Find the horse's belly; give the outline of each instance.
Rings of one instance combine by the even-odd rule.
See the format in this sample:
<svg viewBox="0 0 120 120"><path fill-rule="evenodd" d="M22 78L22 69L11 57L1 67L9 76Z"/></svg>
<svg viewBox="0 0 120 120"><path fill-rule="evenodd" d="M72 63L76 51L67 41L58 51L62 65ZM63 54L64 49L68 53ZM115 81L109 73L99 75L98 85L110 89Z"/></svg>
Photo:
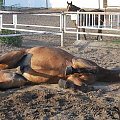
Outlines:
<svg viewBox="0 0 120 120"><path fill-rule="evenodd" d="M44 69L38 69L34 70L30 68L30 69L23 73L23 76L28 80L35 83L57 83L58 81L58 79L63 78L65 76L63 71L62 73L60 70L50 70L46 69L48 70Z"/></svg>

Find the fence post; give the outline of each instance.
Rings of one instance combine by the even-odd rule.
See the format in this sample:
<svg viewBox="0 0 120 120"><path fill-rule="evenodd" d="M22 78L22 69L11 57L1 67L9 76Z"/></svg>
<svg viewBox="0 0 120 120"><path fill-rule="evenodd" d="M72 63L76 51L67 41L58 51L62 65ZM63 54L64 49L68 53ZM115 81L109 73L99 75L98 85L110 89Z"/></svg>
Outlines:
<svg viewBox="0 0 120 120"><path fill-rule="evenodd" d="M17 14L13 14L13 24L15 29L17 28ZM15 30L15 31L16 31L17 30Z"/></svg>
<svg viewBox="0 0 120 120"><path fill-rule="evenodd" d="M2 20L2 13L0 16L0 32L2 29L2 23L3 25Z"/></svg>
<svg viewBox="0 0 120 120"><path fill-rule="evenodd" d="M63 47L64 37L64 12L61 12L60 17L60 26L61 38L61 47Z"/></svg>
<svg viewBox="0 0 120 120"><path fill-rule="evenodd" d="M79 25L80 27L80 15L78 10L77 13L77 18L76 23L77 27L76 25L77 29L77 41L80 40L80 33L79 35L80 30Z"/></svg>

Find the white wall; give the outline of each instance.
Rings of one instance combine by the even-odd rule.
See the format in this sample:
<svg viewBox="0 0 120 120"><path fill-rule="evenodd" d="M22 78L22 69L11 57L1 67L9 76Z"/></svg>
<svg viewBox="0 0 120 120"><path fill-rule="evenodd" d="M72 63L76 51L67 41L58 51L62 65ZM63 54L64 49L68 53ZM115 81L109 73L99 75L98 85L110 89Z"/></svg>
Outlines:
<svg viewBox="0 0 120 120"><path fill-rule="evenodd" d="M48 0L48 7L57 8L66 8L67 2L67 0Z"/></svg>
<svg viewBox="0 0 120 120"><path fill-rule="evenodd" d="M18 4L22 7L46 7L46 1L44 0L5 0L5 6L9 6L13 5Z"/></svg>
<svg viewBox="0 0 120 120"><path fill-rule="evenodd" d="M99 8L99 4L99 0L71 0L73 1L72 3L77 6L83 8ZM102 2L102 0L100 0L101 4ZM70 0L68 0L68 1L72 1Z"/></svg>
<svg viewBox="0 0 120 120"><path fill-rule="evenodd" d="M99 1L100 1L100 8L103 8L103 0L52 0L47 0L48 4L48 7L51 8L66 8L67 4L67 1L71 2L72 1L74 5L75 5L82 8L99 8ZM46 7L46 0L5 0L5 4L6 6L10 6L16 4L18 4L22 7ZM108 0L108 5L111 6L120 6L120 0Z"/></svg>
<svg viewBox="0 0 120 120"><path fill-rule="evenodd" d="M120 0L108 0L108 6L119 6L120 8Z"/></svg>
<svg viewBox="0 0 120 120"><path fill-rule="evenodd" d="M49 1L49 5L47 6L54 8L66 8L67 4L67 1L70 2L72 1L73 4L79 7L84 8L99 8L99 3L98 2L99 0L47 0ZM101 5L102 8L103 4L102 1L104 0L100 0L102 7Z"/></svg>

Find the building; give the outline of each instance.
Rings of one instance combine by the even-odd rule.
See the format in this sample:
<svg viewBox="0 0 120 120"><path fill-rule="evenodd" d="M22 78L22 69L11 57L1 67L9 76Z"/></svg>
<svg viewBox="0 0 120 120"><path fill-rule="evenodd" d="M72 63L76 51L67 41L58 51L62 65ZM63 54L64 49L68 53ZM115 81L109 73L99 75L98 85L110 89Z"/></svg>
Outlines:
<svg viewBox="0 0 120 120"><path fill-rule="evenodd" d="M43 7L46 8L66 8L67 4L67 1L70 2L72 1L74 5L77 5L78 7L85 8L102 8L106 7L103 5L106 5L110 7L120 7L120 0L3 0L3 5L6 6L24 7L39 8Z"/></svg>

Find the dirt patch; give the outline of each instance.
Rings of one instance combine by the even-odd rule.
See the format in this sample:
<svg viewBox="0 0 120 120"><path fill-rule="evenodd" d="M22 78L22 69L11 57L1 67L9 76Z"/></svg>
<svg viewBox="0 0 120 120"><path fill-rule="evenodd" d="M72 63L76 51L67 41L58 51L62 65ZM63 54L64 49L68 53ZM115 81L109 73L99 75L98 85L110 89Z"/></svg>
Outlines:
<svg viewBox="0 0 120 120"><path fill-rule="evenodd" d="M103 90L98 90L85 93L78 91L76 92L68 90L47 88L47 86L45 85L36 85L38 86L29 87L31 86L21 88L19 89L14 89L6 91L1 92L0 95L1 102L0 103L1 108L0 111L0 116L1 120L14 119L14 120L18 119L35 120L39 119L54 120L54 119L67 120L71 119L72 120L100 120L98 119L105 120L112 120L114 119L119 120L120 116L119 115L119 106L120 108L119 100L120 95L118 98L115 95L115 90L114 93L109 93Z"/></svg>
<svg viewBox="0 0 120 120"><path fill-rule="evenodd" d="M86 92L78 91L74 91L71 89L62 89L57 85L40 85L28 86L24 86L20 88L12 89L10 89L6 91L0 91L0 119L3 120L7 120L11 119L14 120L18 119L25 120L39 120L37 119L46 120L57 120L55 119L62 120L112 120L114 119L119 120L120 118L120 83L95 83L97 84L93 85L96 89ZM120 66L120 57L119 59L120 50L118 46L118 44L110 44L106 45L104 42L99 44L95 42L94 43L90 42L86 47L86 42L83 41L76 44L62 48L77 56L80 56L94 61L103 67L110 68L116 67L116 68ZM5 46L3 48L1 45L1 54L2 54L8 51L19 49L22 49L20 48L13 48Z"/></svg>

